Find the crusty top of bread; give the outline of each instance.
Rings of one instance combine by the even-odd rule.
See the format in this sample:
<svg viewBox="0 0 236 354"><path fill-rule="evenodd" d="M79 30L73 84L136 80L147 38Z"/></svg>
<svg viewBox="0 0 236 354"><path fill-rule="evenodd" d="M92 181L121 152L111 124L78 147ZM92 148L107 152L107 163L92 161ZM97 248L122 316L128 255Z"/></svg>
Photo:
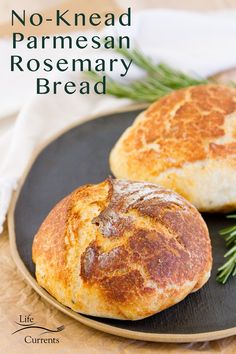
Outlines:
<svg viewBox="0 0 236 354"><path fill-rule="evenodd" d="M236 122L233 131L226 132L224 126L226 117L236 111L236 90L225 86L209 85L204 86L197 86L179 90L174 92L152 104L145 112L141 119L136 121L123 140L123 150L139 162L140 161L150 170L154 169L157 174L167 169L175 167L180 167L187 162L203 160L210 156L214 158L221 157L225 157L230 154L236 155ZM232 139L229 143L225 143L223 138L227 134L233 133ZM135 161L132 161L133 168L136 168ZM178 143L181 139L181 145Z"/></svg>
<svg viewBox="0 0 236 354"><path fill-rule="evenodd" d="M138 319L151 315L168 307L183 299L187 294L200 288L209 278L212 260L211 255L211 247L207 228L201 216L193 206L177 194L154 184L121 180L114 180L110 178L100 184L83 186L61 201L50 213L43 223L34 239L33 250L33 259L36 265L36 276L39 283L61 302L76 311L91 315L124 319Z"/></svg>
<svg viewBox="0 0 236 354"><path fill-rule="evenodd" d="M183 188L185 171L183 172L181 181L176 181L176 176L168 176L172 171L180 171L188 165L195 167L200 163L207 161L215 162L221 160L227 161L231 167L236 168L236 89L218 85L201 85L176 91L162 98L153 104L135 120L134 124L126 130L113 149L110 158L111 169L117 178L123 178L143 180L162 184L167 187L172 188L182 194L198 207L198 200L195 204L195 196L191 196L189 190L184 192ZM189 184L195 185L195 181L190 177ZM189 175L187 170L186 179L187 184ZM199 176L196 170L194 175ZM209 173L214 173L213 168Z"/></svg>

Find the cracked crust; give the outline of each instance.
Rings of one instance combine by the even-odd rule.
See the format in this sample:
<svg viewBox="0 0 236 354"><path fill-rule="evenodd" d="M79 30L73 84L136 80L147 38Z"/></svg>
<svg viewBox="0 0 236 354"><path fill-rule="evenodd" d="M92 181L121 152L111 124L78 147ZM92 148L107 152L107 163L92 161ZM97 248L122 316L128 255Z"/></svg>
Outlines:
<svg viewBox="0 0 236 354"><path fill-rule="evenodd" d="M62 303L76 311L90 315L114 318L135 320L152 315L180 301L190 293L200 288L209 278L212 264L211 247L207 228L201 216L193 206L181 197L173 192L149 183L110 179L96 185L89 185L79 188L55 206L43 223L35 237L33 245L33 260L36 265L36 275L38 283Z"/></svg>
<svg viewBox="0 0 236 354"><path fill-rule="evenodd" d="M142 180L160 184L165 187L173 189L182 195L202 211L228 211L236 208L236 104L236 89L218 85L203 85L176 91L159 100L153 104L135 120L132 126L125 131L111 152L110 159L111 170L117 178L125 178L133 180Z"/></svg>

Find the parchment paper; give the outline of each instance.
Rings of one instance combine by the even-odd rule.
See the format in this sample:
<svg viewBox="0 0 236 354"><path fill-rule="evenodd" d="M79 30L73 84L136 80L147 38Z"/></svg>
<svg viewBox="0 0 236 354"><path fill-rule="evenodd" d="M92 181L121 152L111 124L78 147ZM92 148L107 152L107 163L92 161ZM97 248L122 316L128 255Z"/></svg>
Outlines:
<svg viewBox="0 0 236 354"><path fill-rule="evenodd" d="M191 344L176 344L154 343L131 340L110 335L94 330L83 325L61 313L43 300L39 296L24 280L22 276L17 269L11 257L7 230L5 229L4 234L0 238L0 354L26 354L30 353L45 354L71 354L75 353L82 354L150 354L159 354L171 353L178 354L211 353L236 354L236 336L216 341ZM27 334L33 337L40 337L38 329L27 330L11 335L20 327L16 323L19 319L19 315L25 316L29 314L34 317L35 322L40 325L51 329L59 326L64 325L65 329L59 333L40 336L50 338L55 337L59 339L59 343L53 343L49 344L41 343L39 344L25 343L24 339ZM211 9L227 6L235 6L234 0L222 1L201 1L205 10L211 5ZM185 1L180 2L165 1L165 7L175 7L180 5L186 9L187 5L194 9L201 3ZM8 26L0 27L0 34L5 34L9 33ZM162 5L164 1L155 1L155 5ZM71 7L67 3L67 8Z"/></svg>
<svg viewBox="0 0 236 354"><path fill-rule="evenodd" d="M155 343L131 340L103 333L87 327L68 317L56 309L40 298L38 294L26 283L16 267L11 256L7 230L5 229L4 233L0 238L0 330L0 354L25 354L29 353L46 354L109 354L160 354L171 353L178 354L211 353L236 354L236 336L216 341L210 342L190 344L177 344ZM38 325L52 329L64 325L65 329L58 333L52 333L40 335L41 331L38 329L27 329L12 335L19 327L16 323L19 319L19 315L26 316L30 314ZM25 343L25 338L27 335L32 337L41 338L57 338L60 343Z"/></svg>

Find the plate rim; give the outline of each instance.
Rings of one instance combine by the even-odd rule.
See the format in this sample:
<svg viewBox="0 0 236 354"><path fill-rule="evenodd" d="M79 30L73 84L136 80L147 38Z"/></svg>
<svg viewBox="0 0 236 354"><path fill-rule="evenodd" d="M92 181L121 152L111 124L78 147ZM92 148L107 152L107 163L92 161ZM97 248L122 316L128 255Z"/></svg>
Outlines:
<svg viewBox="0 0 236 354"><path fill-rule="evenodd" d="M26 167L22 177L18 182L18 186L11 199L10 206L8 211L7 220L9 235L10 249L13 260L24 279L39 295L51 305L70 317L87 326L103 332L122 337L131 339L155 342L178 343L186 343L193 342L210 341L236 335L236 327L229 328L221 330L208 332L180 334L142 332L129 330L102 323L90 318L86 317L81 314L74 311L60 303L38 284L35 278L30 273L20 256L17 249L14 218L16 205L24 183L34 163L42 151L51 143L70 130L82 124L95 119L118 113L134 111L140 109L144 109L149 105L145 104L132 104L130 105L126 105L117 109L101 112L97 114L87 116L79 121L74 122L65 128L54 134L36 149Z"/></svg>

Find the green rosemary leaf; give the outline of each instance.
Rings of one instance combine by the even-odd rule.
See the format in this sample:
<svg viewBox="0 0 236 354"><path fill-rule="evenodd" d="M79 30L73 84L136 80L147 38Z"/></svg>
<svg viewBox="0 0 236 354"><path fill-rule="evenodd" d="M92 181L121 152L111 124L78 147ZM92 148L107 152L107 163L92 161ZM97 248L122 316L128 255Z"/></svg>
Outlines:
<svg viewBox="0 0 236 354"><path fill-rule="evenodd" d="M236 226L231 226L233 227L228 227L221 230L220 230L219 234L220 232L220 235L225 235L229 234L234 231L236 230Z"/></svg>
<svg viewBox="0 0 236 354"><path fill-rule="evenodd" d="M230 249L225 253L224 257L228 259L227 260L218 270L217 277L217 281L223 284L225 284L229 278L231 276L235 276L236 274L236 225L224 229L220 231L220 235L222 235L226 242L226 246ZM236 218L236 215L228 215L227 218Z"/></svg>
<svg viewBox="0 0 236 354"><path fill-rule="evenodd" d="M112 78L107 77L107 93L116 97L123 98L128 98L137 101L148 102L150 103L175 90L192 86L209 83L210 81L202 78L190 76L172 68L164 63L156 64L148 57L136 49L132 50L116 48L116 52L127 59L132 60L133 64L140 68L145 72L145 76L141 79L134 81L129 84L125 85L111 79ZM87 72L87 76L94 81L98 81L101 77L95 72Z"/></svg>
<svg viewBox="0 0 236 354"><path fill-rule="evenodd" d="M224 257L228 257L232 255L235 256L232 258L236 260L236 243L235 246L230 249L225 255Z"/></svg>

